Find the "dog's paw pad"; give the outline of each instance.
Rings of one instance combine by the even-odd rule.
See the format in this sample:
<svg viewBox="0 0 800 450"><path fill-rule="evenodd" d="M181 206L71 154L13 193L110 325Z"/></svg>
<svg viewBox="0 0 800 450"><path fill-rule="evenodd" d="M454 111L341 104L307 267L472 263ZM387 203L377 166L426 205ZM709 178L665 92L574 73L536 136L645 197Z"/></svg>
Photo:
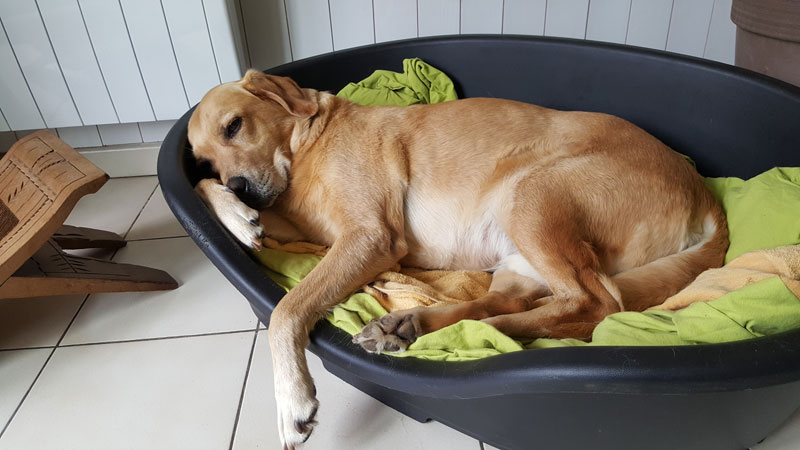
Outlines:
<svg viewBox="0 0 800 450"><path fill-rule="evenodd" d="M387 314L379 319L373 319L363 328L361 332L353 337L353 343L358 344L367 351L371 353L380 353L384 351L395 353L403 352L419 337L421 329L414 314L404 314L400 313Z"/></svg>

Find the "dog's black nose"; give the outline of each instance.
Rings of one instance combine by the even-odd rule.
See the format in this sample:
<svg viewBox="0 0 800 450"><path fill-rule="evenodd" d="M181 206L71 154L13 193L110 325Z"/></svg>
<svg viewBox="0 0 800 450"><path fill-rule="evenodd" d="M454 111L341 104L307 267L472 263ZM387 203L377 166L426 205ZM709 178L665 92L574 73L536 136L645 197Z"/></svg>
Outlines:
<svg viewBox="0 0 800 450"><path fill-rule="evenodd" d="M232 191L237 194L244 193L247 191L248 186L247 179L241 176L236 176L229 179L226 184L228 188Z"/></svg>

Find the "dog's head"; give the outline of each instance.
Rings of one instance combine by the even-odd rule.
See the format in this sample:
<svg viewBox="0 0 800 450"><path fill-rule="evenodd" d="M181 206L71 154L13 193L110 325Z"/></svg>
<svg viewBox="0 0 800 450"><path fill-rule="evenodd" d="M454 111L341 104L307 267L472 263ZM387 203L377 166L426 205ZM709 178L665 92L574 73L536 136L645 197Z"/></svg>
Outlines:
<svg viewBox="0 0 800 450"><path fill-rule="evenodd" d="M288 185L291 162L290 139L298 120L311 118L318 113L318 104L313 95L308 95L290 78L269 75L250 69L240 81L223 84L212 89L205 95L195 110L188 124L188 138L197 160L209 162L220 177L221 181L249 206L259 210L269 207Z"/></svg>

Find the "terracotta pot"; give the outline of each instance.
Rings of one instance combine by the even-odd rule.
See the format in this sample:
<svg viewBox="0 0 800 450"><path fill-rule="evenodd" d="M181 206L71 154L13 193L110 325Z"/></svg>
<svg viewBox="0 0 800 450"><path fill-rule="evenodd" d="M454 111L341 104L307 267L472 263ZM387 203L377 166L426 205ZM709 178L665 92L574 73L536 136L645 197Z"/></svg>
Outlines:
<svg viewBox="0 0 800 450"><path fill-rule="evenodd" d="M733 0L731 18L737 26L735 64L800 86L800 0Z"/></svg>

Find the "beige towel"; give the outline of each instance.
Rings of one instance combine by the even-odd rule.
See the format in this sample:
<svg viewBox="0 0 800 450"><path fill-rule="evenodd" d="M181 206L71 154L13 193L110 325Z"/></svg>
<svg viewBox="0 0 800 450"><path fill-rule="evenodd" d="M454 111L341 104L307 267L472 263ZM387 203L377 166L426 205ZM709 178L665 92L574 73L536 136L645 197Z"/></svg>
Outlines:
<svg viewBox="0 0 800 450"><path fill-rule="evenodd" d="M782 280L793 293L800 298L800 244L769 249L753 251L740 256L721 268L707 270L701 274L688 286L661 304L650 309L665 310L675 310L683 308L694 302L707 302L752 283L776 276L780 276Z"/></svg>
<svg viewBox="0 0 800 450"><path fill-rule="evenodd" d="M486 294L491 283L491 273L479 271L461 271L427 270L412 268L401 268L398 264L392 270L379 274L374 281L363 287L363 291L376 298L387 311L392 311L412 308L418 306L429 306L439 304L451 304L474 300ZM293 242L282 244L270 238L263 238L264 247L287 252L323 256L328 252L326 247L306 242Z"/></svg>
<svg viewBox="0 0 800 450"><path fill-rule="evenodd" d="M488 292L492 277L490 273L478 271L462 271L428 270L409 268L402 268L399 272L391 271L382 273L371 283L364 287L364 291L376 298L387 311L406 309L418 306L430 306L438 304L452 304L475 300Z"/></svg>

